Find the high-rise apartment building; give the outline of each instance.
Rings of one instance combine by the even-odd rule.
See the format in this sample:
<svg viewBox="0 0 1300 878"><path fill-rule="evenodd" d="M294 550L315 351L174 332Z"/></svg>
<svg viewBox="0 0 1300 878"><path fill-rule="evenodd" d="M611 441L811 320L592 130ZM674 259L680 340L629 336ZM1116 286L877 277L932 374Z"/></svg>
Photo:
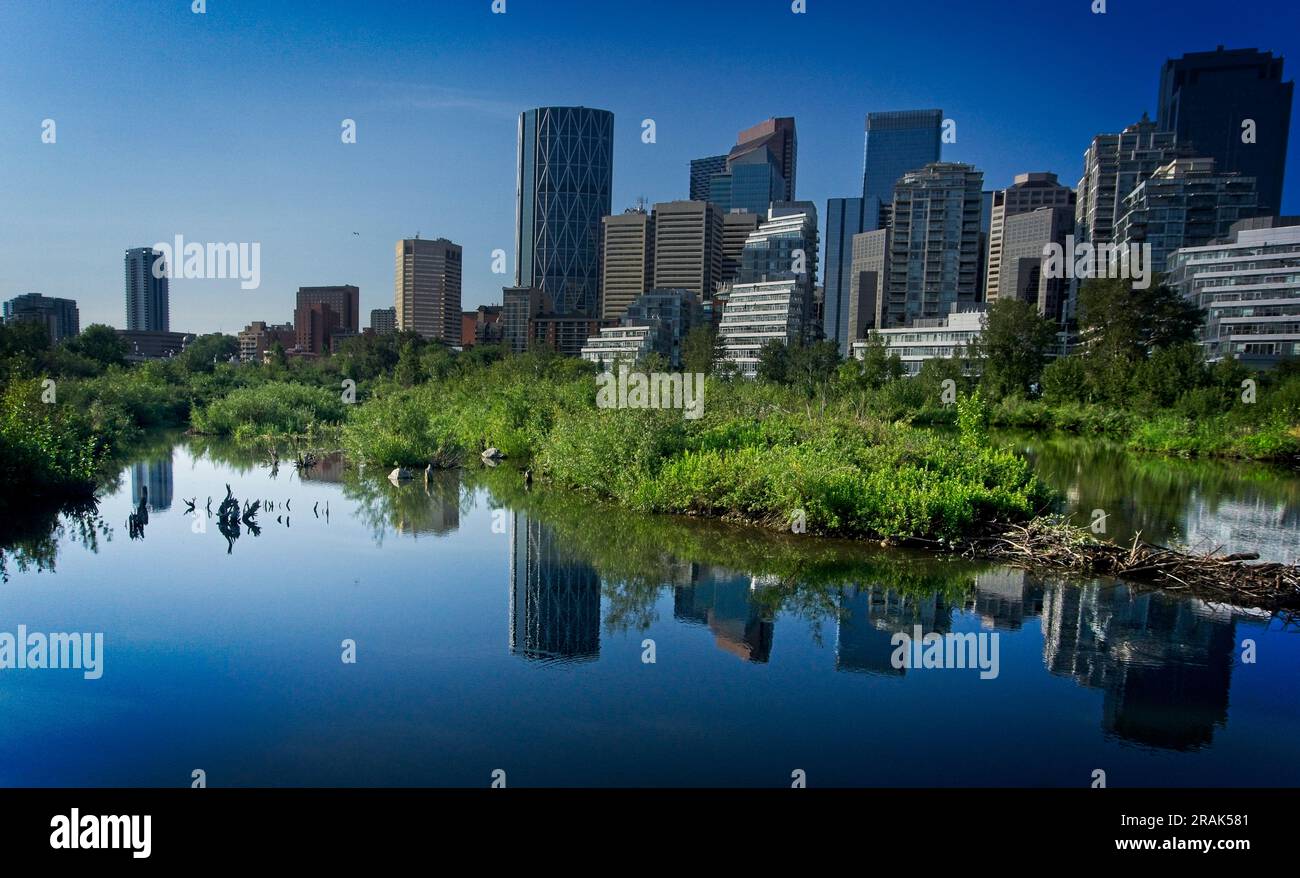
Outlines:
<svg viewBox="0 0 1300 878"><path fill-rule="evenodd" d="M45 325L51 344L55 344L79 334L79 311L75 300L49 297L36 293L25 293L3 302L3 323L29 322Z"/></svg>
<svg viewBox="0 0 1300 878"><path fill-rule="evenodd" d="M1161 167L1134 188L1123 200L1114 227L1113 240L1124 246L1147 244L1151 246L1150 270L1164 273L1168 255L1179 248L1201 246L1228 235L1233 223L1258 215L1258 198L1255 179L1238 174L1219 172L1212 157L1175 159Z"/></svg>
<svg viewBox="0 0 1300 878"><path fill-rule="evenodd" d="M124 261L126 322L128 330L166 332L170 329L169 310L169 282L168 275L172 267L165 264L163 253L150 247L126 249Z"/></svg>
<svg viewBox="0 0 1300 878"><path fill-rule="evenodd" d="M945 317L956 304L976 303L978 296L983 173L969 164L933 163L904 175L894 188L888 269L878 307L877 328L906 326L916 319Z"/></svg>
<svg viewBox="0 0 1300 878"><path fill-rule="evenodd" d="M516 286L538 288L550 296L557 314L582 314L595 318L599 317L600 257L602 218L611 214L613 143L613 113L582 107L544 107L523 112L519 117L518 142L516 242Z"/></svg>
<svg viewBox="0 0 1300 878"><path fill-rule="evenodd" d="M1214 158L1219 171L1239 173L1256 179L1259 201L1262 212L1275 215L1281 208L1294 82L1283 82L1283 57L1252 49L1226 50L1221 46L1214 51L1190 53L1164 63L1160 79L1157 124L1202 155Z"/></svg>
<svg viewBox="0 0 1300 878"><path fill-rule="evenodd" d="M370 310L369 327L375 334L389 334L397 332L397 313L395 307L374 309Z"/></svg>
<svg viewBox="0 0 1300 878"><path fill-rule="evenodd" d="M943 112L938 109L868 113L865 124L863 196L869 224L863 230L873 230L888 225L895 183L906 173L941 160Z"/></svg>
<svg viewBox="0 0 1300 878"><path fill-rule="evenodd" d="M1231 356L1254 368L1275 366L1281 359L1300 357L1300 224L1300 217L1272 217L1238 222L1225 241L1177 250L1169 257L1169 281L1180 293L1206 312L1206 323L1201 335L1206 357L1212 361Z"/></svg>
<svg viewBox="0 0 1300 878"><path fill-rule="evenodd" d="M834 198L828 200L825 225L826 257L824 280L823 309L824 335L827 340L833 341L839 346L841 356L847 356L849 351L849 298L852 281L854 252L854 236L868 230L864 197Z"/></svg>
<svg viewBox="0 0 1300 878"><path fill-rule="evenodd" d="M653 217L642 209L632 209L621 214L603 217L604 241L602 264L602 316L606 319L619 319L633 302L653 286L654 269L655 222Z"/></svg>
<svg viewBox="0 0 1300 878"><path fill-rule="evenodd" d="M396 244L395 303L397 326L400 331L417 333L424 339L436 339L450 345L458 344L461 338L462 248L448 239L402 239Z"/></svg>
<svg viewBox="0 0 1300 878"><path fill-rule="evenodd" d="M744 377L755 377L763 346L773 341L792 346L801 339L806 321L803 309L803 294L798 283L790 279L734 284L725 304L719 324L718 331L723 357L733 363Z"/></svg>
<svg viewBox="0 0 1300 878"><path fill-rule="evenodd" d="M799 300L800 339L811 341L820 329L809 324L813 316L819 249L819 234L816 207L810 202L784 202L773 205L765 222L749 236L742 252L737 284L751 284L776 280L793 280Z"/></svg>
<svg viewBox="0 0 1300 878"><path fill-rule="evenodd" d="M1178 142L1174 132L1163 131L1145 115L1142 120L1117 134L1099 134L1092 141L1084 156L1084 171L1077 187L1075 237L1081 242L1096 244L1111 242L1114 224L1124 199L1141 182L1162 166L1177 158L1193 156L1193 151Z"/></svg>
<svg viewBox="0 0 1300 878"><path fill-rule="evenodd" d="M331 350L331 339L337 333L344 332L357 334L359 325L359 288L352 285L337 285L333 286L300 287L297 293L294 315L295 344L301 351L319 354Z"/></svg>
<svg viewBox="0 0 1300 878"><path fill-rule="evenodd" d="M675 201L656 204L654 208L654 258L653 287L688 289L701 299L711 298L720 279L722 270L723 216L717 206L709 202L691 201Z"/></svg>
<svg viewBox="0 0 1300 878"><path fill-rule="evenodd" d="M1013 186L992 192L991 208L989 221L986 266L984 278L984 297L987 302L995 302L1000 293L1003 267L1003 243L1006 222L1010 217L1044 208L1069 207L1071 215L1070 227L1072 231L1075 194L1071 188L1060 184L1055 173L1031 172L1015 175Z"/></svg>

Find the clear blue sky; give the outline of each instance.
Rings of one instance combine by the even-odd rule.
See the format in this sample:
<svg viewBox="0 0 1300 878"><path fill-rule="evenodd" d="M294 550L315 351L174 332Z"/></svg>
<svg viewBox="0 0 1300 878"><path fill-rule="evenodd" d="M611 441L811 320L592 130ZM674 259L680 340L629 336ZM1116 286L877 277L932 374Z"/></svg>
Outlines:
<svg viewBox="0 0 1300 878"><path fill-rule="evenodd" d="M640 196L655 201L686 197L689 159L727 150L739 130L772 115L795 115L799 134L798 196L817 202L860 192L863 118L868 111L940 106L957 124L957 144L945 147L945 159L972 162L985 172L986 188L1002 187L1020 170L1050 170L1073 186L1090 138L1154 114L1159 68L1164 58L1224 46L1267 48L1286 55L1288 80L1300 69L1300 13L1294 0L1108 0L1108 14L1092 15L1091 0L911 0L899 3L807 0L807 14L794 15L788 0L507 0L506 15L492 15L490 0L312 2L208 0L206 15L192 14L189 0L3 0L0 20L0 299L28 291L78 299L82 321L124 325L122 250L163 240L261 242L262 286L245 292L232 280L176 280L171 287L172 329L235 332L251 320L288 321L298 285L353 283L361 288L362 311L393 304L394 242L405 235L446 236L465 247L464 307L499 301L501 284L512 281L516 117L532 106L582 104L615 112L614 209L619 212ZM1300 149L1293 120L1284 209L1300 214ZM490 254L497 247L509 253L510 276L492 274ZM357 120L358 144L340 143L342 119ZM657 144L641 143L641 119L657 121ZM41 122L56 120L58 143L41 144Z"/></svg>

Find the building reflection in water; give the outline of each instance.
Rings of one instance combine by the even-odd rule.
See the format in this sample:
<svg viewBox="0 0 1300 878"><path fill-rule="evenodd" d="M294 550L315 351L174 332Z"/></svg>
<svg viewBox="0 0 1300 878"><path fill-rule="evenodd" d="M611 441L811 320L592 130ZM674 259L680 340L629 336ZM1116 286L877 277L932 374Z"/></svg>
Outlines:
<svg viewBox="0 0 1300 878"><path fill-rule="evenodd" d="M1249 617L1237 610L1211 607L1198 601L1177 600L1156 592L1138 592L1126 586L1091 584L1079 586L1052 585L1045 591L1042 618L1045 663L1052 673L1065 675L1086 686L1104 690L1102 725L1106 732L1135 743L1176 750L1196 749L1211 744L1215 728L1226 724L1237 619Z"/></svg>
<svg viewBox="0 0 1300 878"><path fill-rule="evenodd" d="M510 558L509 638L511 653L535 660L566 661L587 661L597 659L600 650L601 596L600 578L593 567L565 553L553 529L524 512L513 512Z"/></svg>
<svg viewBox="0 0 1300 878"><path fill-rule="evenodd" d="M1044 663L1049 672L1103 691L1102 730L1126 741L1156 748L1187 750L1210 745L1215 729L1226 724L1238 620L1262 621L1267 615L1139 590L1117 583L1044 582L1023 571L1000 569L977 575L973 594L962 608L948 605L939 596L904 596L879 586L852 586L841 590L836 666L839 670L901 676L907 671L893 668L891 636L920 624L924 633L949 631L954 609L975 614L985 628L1015 631L1036 617L1041 621Z"/></svg>
<svg viewBox="0 0 1300 878"><path fill-rule="evenodd" d="M146 496L144 491L147 487L147 504L149 511L160 512L169 509L173 501L173 463L172 450L168 449L164 454L150 460L134 463L131 468L132 504L136 508Z"/></svg>
<svg viewBox="0 0 1300 878"><path fill-rule="evenodd" d="M674 591L674 618L680 621L707 626L714 636L716 645L724 651L751 662L767 662L770 658L773 640L774 625L769 613L754 600L755 589L763 585L749 575L706 565L693 565L690 585L677 585Z"/></svg>
<svg viewBox="0 0 1300 878"><path fill-rule="evenodd" d="M900 676L906 674L906 669L892 667L891 658L894 648L890 641L895 633L904 632L911 635L916 625L920 625L924 633L946 633L951 627L952 606L937 594L925 595L904 595L881 586L850 586L842 591L835 664L838 670Z"/></svg>

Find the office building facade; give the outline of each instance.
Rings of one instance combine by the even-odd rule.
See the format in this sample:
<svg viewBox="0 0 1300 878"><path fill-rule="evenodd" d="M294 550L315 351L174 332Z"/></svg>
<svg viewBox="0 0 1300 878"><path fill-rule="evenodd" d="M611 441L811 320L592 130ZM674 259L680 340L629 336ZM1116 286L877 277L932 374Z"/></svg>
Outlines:
<svg viewBox="0 0 1300 878"><path fill-rule="evenodd" d="M301 287L297 291L294 315L295 345L300 351L320 354L331 350L331 338L337 332L343 331L357 333L359 326L359 288L352 285Z"/></svg>
<svg viewBox="0 0 1300 878"><path fill-rule="evenodd" d="M1214 51L1190 53L1164 63L1160 78L1157 125L1194 149L1198 154L1214 158L1220 171L1235 172L1255 179L1262 213L1275 214L1281 210L1294 83L1283 81L1283 57L1252 49L1226 50L1221 46Z"/></svg>
<svg viewBox="0 0 1300 878"><path fill-rule="evenodd" d="M516 245L516 287L530 287L544 291L552 300L555 313L599 317L600 257L602 218L611 214L613 147L613 113L582 107L543 107L521 113L518 126Z"/></svg>
<svg viewBox="0 0 1300 878"><path fill-rule="evenodd" d="M3 302L3 319L6 324L21 322L37 323L46 327L47 334L52 345L79 334L79 311L75 300L49 297L36 293L25 293Z"/></svg>
<svg viewBox="0 0 1300 878"><path fill-rule="evenodd" d="M604 236L602 264L602 294L601 315L607 319L616 319L622 316L628 306L653 286L654 270L655 219L644 210L634 209L621 214L604 217L602 221Z"/></svg>
<svg viewBox="0 0 1300 878"><path fill-rule="evenodd" d="M1009 218L1043 208L1069 207L1071 216L1070 225L1072 232L1075 194L1071 188L1060 184L1055 174L1044 172L1031 172L1016 175L1012 187L992 192L989 214L988 233L983 289L985 302L997 301L1002 286L1003 248L1006 222Z"/></svg>
<svg viewBox="0 0 1300 878"><path fill-rule="evenodd" d="M849 322L849 306L853 272L854 250L854 236L868 230L864 197L828 199L825 226L826 258L823 291L823 331L825 339L834 342L839 346L841 356L848 356L850 339Z"/></svg>
<svg viewBox="0 0 1300 878"><path fill-rule="evenodd" d="M654 205L653 288L686 288L702 299L711 297L722 276L723 216L718 207L710 202L692 201L673 201Z"/></svg>
<svg viewBox="0 0 1300 878"><path fill-rule="evenodd" d="M427 239L416 238L400 240L396 245L395 294L395 307L398 330L405 332L415 332L425 339L438 340L451 345L458 344L461 336L462 262L462 247L446 239Z"/></svg>
<svg viewBox="0 0 1300 878"><path fill-rule="evenodd" d="M868 113L865 124L863 194L868 219L864 231L877 229L888 225L895 183L905 174L941 160L943 113L938 109Z"/></svg>

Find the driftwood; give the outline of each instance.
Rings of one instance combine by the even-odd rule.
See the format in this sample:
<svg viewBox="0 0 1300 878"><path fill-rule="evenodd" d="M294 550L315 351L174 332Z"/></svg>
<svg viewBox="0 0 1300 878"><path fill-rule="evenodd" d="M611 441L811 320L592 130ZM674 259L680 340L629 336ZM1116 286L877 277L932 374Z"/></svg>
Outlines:
<svg viewBox="0 0 1300 878"><path fill-rule="evenodd" d="M964 553L1024 568L1055 568L1152 583L1165 590L1181 592L1204 598L1242 602L1268 609L1300 610L1300 566L1275 563L1250 563L1258 560L1258 553L1198 554L1143 542L1137 534L1129 547L1105 541L1059 517L1038 518L1024 525L1007 525L1002 532L973 540L963 546Z"/></svg>

